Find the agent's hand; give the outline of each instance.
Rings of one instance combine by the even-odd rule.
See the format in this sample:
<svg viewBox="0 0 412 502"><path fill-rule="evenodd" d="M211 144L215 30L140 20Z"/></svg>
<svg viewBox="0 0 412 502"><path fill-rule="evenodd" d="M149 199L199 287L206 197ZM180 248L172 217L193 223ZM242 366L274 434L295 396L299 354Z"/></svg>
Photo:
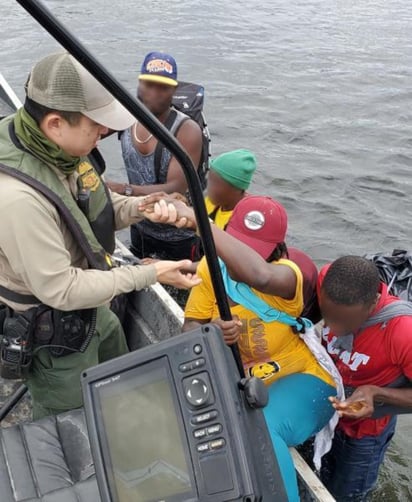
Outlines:
<svg viewBox="0 0 412 502"><path fill-rule="evenodd" d="M161 260L154 263L153 264L157 272L157 279L160 283L170 285L182 289L189 289L201 283L201 279L195 274L185 273L181 270L187 269L193 263L189 260L171 261L165 260Z"/></svg>
<svg viewBox="0 0 412 502"><path fill-rule="evenodd" d="M139 202L138 208L144 215L148 219L154 222L172 224L179 228L189 228L196 229L197 227L193 209L189 207L181 201L169 198L165 199L158 195L153 194L146 197Z"/></svg>
<svg viewBox="0 0 412 502"><path fill-rule="evenodd" d="M328 397L333 406L337 411L340 417L355 419L370 417L374 411L374 396L376 387L371 385L366 385L356 388L352 395L344 401L340 401L335 397Z"/></svg>
<svg viewBox="0 0 412 502"><path fill-rule="evenodd" d="M231 345L238 342L241 333L242 323L239 319L238 316L234 316L232 320L229 321L225 321L220 318L213 319L211 322L219 326L223 333L224 340L227 345Z"/></svg>

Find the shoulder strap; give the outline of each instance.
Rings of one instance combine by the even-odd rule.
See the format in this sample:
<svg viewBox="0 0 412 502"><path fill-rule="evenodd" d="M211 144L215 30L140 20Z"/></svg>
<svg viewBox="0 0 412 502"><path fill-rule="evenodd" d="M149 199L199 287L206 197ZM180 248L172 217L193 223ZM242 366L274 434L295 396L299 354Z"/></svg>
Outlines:
<svg viewBox="0 0 412 502"><path fill-rule="evenodd" d="M303 333L305 329L313 326L310 320L304 318L294 317L284 312L277 310L255 294L251 288L247 284L235 281L230 277L225 263L219 258L219 263L225 288L229 297L235 302L254 312L259 318L268 323L276 321L291 326L295 332Z"/></svg>
<svg viewBox="0 0 412 502"><path fill-rule="evenodd" d="M155 149L154 158L154 165L155 177L157 184L159 181L160 172L161 166L161 160L163 149L165 148L163 144L159 141L158 142ZM164 125L169 131L172 128L177 116L176 110L172 109L169 114Z"/></svg>
<svg viewBox="0 0 412 502"><path fill-rule="evenodd" d="M366 320L359 330L363 330L377 324L383 324L396 317L403 316L412 316L412 303L400 300L384 306L381 310ZM350 334L338 337L337 337L333 343L333 348L350 352L352 351L354 338L354 334Z"/></svg>
<svg viewBox="0 0 412 502"><path fill-rule="evenodd" d="M407 301L399 300L383 307L379 312L372 316L362 325L362 329L378 324L386 322L398 316L412 316L412 303ZM386 415L394 415L412 413L412 408L379 403L375 403L375 410L372 416L374 419L382 417ZM392 382L383 387L398 388L411 386L411 381L402 375ZM355 387L345 386L345 392L349 397L353 392ZM343 349L351 351L352 347ZM342 339L347 337L338 337ZM353 335L351 335L353 340Z"/></svg>
<svg viewBox="0 0 412 502"><path fill-rule="evenodd" d="M403 316L412 316L412 303L407 301L399 300L383 307L382 309L372 316L362 325L362 329L364 329L374 325L384 323L396 317Z"/></svg>
<svg viewBox="0 0 412 502"><path fill-rule="evenodd" d="M43 195L58 209L59 213L70 231L75 238L83 252L88 262L92 268L101 269L101 265L97 260L93 252L88 243L87 239L80 226L67 207L63 204L58 195L51 190L41 182L33 178L27 174L15 169L0 163L0 171L13 177L32 187Z"/></svg>
<svg viewBox="0 0 412 502"><path fill-rule="evenodd" d="M99 175L99 177L103 175L106 169L106 164L104 159L97 147L91 151L91 152L88 157L91 163Z"/></svg>
<svg viewBox="0 0 412 502"><path fill-rule="evenodd" d="M173 130L173 127L171 132L175 135L173 136L177 136L177 135L182 125L189 120L194 120L190 118L192 117L186 116L184 117L182 117L180 121L176 127Z"/></svg>

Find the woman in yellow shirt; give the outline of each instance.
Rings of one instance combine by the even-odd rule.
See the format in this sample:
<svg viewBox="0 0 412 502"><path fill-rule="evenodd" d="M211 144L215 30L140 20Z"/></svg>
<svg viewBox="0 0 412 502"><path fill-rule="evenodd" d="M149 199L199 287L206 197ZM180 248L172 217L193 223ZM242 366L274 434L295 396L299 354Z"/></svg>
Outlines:
<svg viewBox="0 0 412 502"><path fill-rule="evenodd" d="M246 304L238 304L228 295L233 321L220 320L207 263L203 257L196 272L203 281L192 289L186 306L184 328L185 332L209 321L217 323L223 330L226 343L238 343L246 373L262 379L269 388L269 403L264 410L265 416L279 463L282 475L290 501L299 501L295 470L287 447L300 444L318 432L328 423L335 412L327 398L336 395L334 380L328 372L320 365L304 342L289 325L278 322L265 322L258 313ZM267 197L250 196L238 202L225 232L211 225L218 255L224 263L230 279L250 286L252 297L257 297L268 311L272 308L295 317L299 317L303 307L302 274L296 264L281 257L287 254L285 239L287 224L286 212L281 204Z"/></svg>

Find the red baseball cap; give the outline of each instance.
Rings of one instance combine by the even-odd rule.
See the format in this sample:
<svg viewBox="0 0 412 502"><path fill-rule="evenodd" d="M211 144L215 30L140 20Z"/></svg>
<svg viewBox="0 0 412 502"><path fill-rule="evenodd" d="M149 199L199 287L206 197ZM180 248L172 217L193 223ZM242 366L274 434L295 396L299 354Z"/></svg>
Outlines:
<svg viewBox="0 0 412 502"><path fill-rule="evenodd" d="M263 196L247 196L240 201L236 206L226 228L226 232L252 248L257 252L266 260L271 254L278 244L284 242L287 229L287 214L285 208L277 201L269 197Z"/></svg>

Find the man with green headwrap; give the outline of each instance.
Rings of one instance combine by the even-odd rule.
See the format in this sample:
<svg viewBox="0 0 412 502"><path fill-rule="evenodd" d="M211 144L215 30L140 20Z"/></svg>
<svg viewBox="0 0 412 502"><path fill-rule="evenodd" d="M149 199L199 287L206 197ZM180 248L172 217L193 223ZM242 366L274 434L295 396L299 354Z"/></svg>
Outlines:
<svg viewBox="0 0 412 502"><path fill-rule="evenodd" d="M97 143L110 130L122 130L131 126L136 119L118 102L69 53L62 52L45 57L35 65L26 84L25 106L15 114L0 121L0 302L8 307L8 318L0 326L0 331L6 340L12 326L34 343L34 356L26 377L33 399L33 418L57 413L81 406L80 375L83 370L98 363L125 353L127 346L120 322L106 305L117 295L146 287L158 281L187 289L198 282L197 278L182 274L181 269L190 265L189 259L178 262L161 261L145 266L113 267L110 256L115 246L114 231L141 220L145 216L137 210L141 198L123 196L109 192L101 176L103 161L96 149Z"/></svg>
<svg viewBox="0 0 412 502"><path fill-rule="evenodd" d="M219 228L225 228L237 203L244 198L247 194L246 190L249 188L252 178L257 166L255 155L250 151L245 149L239 149L221 154L210 162L210 171L208 176L207 193L205 199L206 208L209 216Z"/></svg>
<svg viewBox="0 0 412 502"><path fill-rule="evenodd" d="M237 204L249 195L247 191L250 185L257 166L256 157L249 149L238 149L221 154L210 162L210 169L208 177L207 193L205 199L206 208L209 216L219 228L225 229ZM288 246L286 257L296 263L303 273L304 299L305 308L302 315L317 323L320 319L320 313L316 293L317 269L312 259L301 250ZM197 264L190 269L193 271L197 270Z"/></svg>

